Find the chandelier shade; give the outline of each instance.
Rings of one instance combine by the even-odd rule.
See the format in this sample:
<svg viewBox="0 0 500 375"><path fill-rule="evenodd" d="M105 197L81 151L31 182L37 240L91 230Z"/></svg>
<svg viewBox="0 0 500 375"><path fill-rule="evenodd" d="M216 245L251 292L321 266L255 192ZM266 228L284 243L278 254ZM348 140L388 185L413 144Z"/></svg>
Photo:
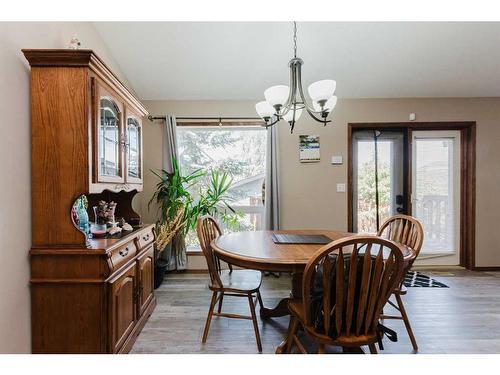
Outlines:
<svg viewBox="0 0 500 375"><path fill-rule="evenodd" d="M331 98L334 95L336 87L336 81L332 80L323 80L312 83L308 88L308 92L313 102L319 102L317 103L325 102Z"/></svg>
<svg viewBox="0 0 500 375"><path fill-rule="evenodd" d="M270 118L274 115L275 111L275 109L266 101L262 101L260 102L259 102L255 105L256 111L261 118L263 119Z"/></svg>
<svg viewBox="0 0 500 375"><path fill-rule="evenodd" d="M282 107L286 102L288 98L290 89L287 85L277 85L269 88L264 92L264 96L267 102L274 108L278 107Z"/></svg>
<svg viewBox="0 0 500 375"><path fill-rule="evenodd" d="M290 60L288 65L290 70L290 86L282 85L273 86L264 91L264 96L266 100L258 103L255 106L257 114L264 120L266 128L276 124L281 120L286 120L289 124L292 133L296 122L300 117L304 110L316 121L325 125L331 121L326 119L334 108L337 102L337 97L334 96L336 88L336 81L331 79L320 80L309 85L308 90L311 104L305 96L302 84L302 71L303 60L297 57L297 40L296 35L297 31L296 22L294 22L294 57Z"/></svg>

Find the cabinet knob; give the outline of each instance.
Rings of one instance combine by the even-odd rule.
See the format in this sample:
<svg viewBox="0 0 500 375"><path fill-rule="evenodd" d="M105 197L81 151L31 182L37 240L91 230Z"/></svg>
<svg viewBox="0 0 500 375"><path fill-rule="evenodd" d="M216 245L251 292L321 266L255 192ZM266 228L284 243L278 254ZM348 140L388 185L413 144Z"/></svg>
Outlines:
<svg viewBox="0 0 500 375"><path fill-rule="evenodd" d="M129 248L127 246L125 249L121 249L119 252L119 253L122 257L126 256L129 252Z"/></svg>

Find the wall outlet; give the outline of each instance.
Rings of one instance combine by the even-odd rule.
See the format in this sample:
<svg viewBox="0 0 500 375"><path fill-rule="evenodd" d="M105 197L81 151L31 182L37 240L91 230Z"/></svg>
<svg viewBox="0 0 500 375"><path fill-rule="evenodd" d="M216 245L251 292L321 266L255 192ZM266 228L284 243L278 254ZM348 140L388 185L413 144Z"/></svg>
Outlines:
<svg viewBox="0 0 500 375"><path fill-rule="evenodd" d="M344 183L337 183L336 187L337 191L338 192L342 192L342 193L346 192L346 184Z"/></svg>
<svg viewBox="0 0 500 375"><path fill-rule="evenodd" d="M341 155L331 156L331 164L336 165L341 165L343 162L343 157Z"/></svg>

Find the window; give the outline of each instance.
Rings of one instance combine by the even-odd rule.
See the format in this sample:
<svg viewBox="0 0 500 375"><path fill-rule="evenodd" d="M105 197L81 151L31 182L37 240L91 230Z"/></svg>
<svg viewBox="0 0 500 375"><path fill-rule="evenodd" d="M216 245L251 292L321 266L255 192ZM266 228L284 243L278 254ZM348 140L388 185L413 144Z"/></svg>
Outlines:
<svg viewBox="0 0 500 375"><path fill-rule="evenodd" d="M228 172L232 178L232 185L229 191L230 204L238 213L237 222L233 230L258 230L264 227L264 205L263 201L266 157L266 143L267 133L265 129L259 126L205 126L178 126L177 133L179 160L182 173L187 174L199 169L206 171L215 170ZM188 247L198 247L197 238L193 233L187 236ZM199 183L204 184L208 183L209 175ZM192 191L197 191L195 186Z"/></svg>

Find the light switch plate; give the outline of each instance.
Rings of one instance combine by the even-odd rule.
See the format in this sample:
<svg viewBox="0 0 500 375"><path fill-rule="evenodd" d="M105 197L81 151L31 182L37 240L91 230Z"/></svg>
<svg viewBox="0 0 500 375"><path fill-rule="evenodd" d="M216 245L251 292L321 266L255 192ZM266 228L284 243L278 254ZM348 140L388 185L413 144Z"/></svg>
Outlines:
<svg viewBox="0 0 500 375"><path fill-rule="evenodd" d="M331 164L337 165L341 165L343 162L343 157L340 155L335 155L337 156L332 156L331 159Z"/></svg>
<svg viewBox="0 0 500 375"><path fill-rule="evenodd" d="M346 191L346 187L345 183L337 183L337 192L344 192Z"/></svg>

